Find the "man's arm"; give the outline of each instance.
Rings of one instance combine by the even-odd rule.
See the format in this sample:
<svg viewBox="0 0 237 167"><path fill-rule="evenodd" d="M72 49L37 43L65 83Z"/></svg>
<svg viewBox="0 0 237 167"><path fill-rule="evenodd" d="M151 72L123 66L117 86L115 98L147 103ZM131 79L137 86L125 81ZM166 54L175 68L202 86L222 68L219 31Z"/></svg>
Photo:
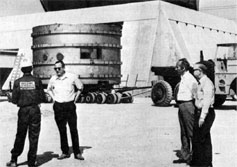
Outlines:
<svg viewBox="0 0 237 167"><path fill-rule="evenodd" d="M77 76L76 75L75 80L74 82L76 83L74 83L77 89L76 96L75 94L74 102L76 103L83 89L83 85L81 81L79 80Z"/></svg>
<svg viewBox="0 0 237 167"><path fill-rule="evenodd" d="M81 90L78 90L76 93L75 100L74 98L74 103L76 103L77 102L79 97L81 93Z"/></svg>
<svg viewBox="0 0 237 167"><path fill-rule="evenodd" d="M199 120L199 127L202 126L202 125L204 122L207 115L212 102L212 99L214 95L214 87L212 83L208 82L207 81L203 87L203 94L204 92L203 99L203 104L200 117Z"/></svg>
<svg viewBox="0 0 237 167"><path fill-rule="evenodd" d="M54 102L55 100L53 90L52 79L52 77L49 81L47 88L47 92L53 100Z"/></svg>
<svg viewBox="0 0 237 167"><path fill-rule="evenodd" d="M42 81L39 79L39 89L40 103L47 101L46 100L46 98L45 93L43 87Z"/></svg>
<svg viewBox="0 0 237 167"><path fill-rule="evenodd" d="M12 95L12 102L13 104L17 104L17 103L19 99L19 87L17 83L18 82L14 82L13 90Z"/></svg>

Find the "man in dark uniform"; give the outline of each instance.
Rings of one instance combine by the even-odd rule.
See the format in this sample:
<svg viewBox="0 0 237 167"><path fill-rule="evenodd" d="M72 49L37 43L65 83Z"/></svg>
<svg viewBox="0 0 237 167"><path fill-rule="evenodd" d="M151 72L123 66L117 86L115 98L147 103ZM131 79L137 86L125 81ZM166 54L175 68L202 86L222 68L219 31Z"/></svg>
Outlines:
<svg viewBox="0 0 237 167"><path fill-rule="evenodd" d="M41 114L39 106L44 100L45 96L44 97L44 92L41 80L32 76L31 74L32 68L32 63L30 63L28 59L23 59L21 67L22 72L24 73L22 77L16 80L14 83L12 95L12 103L16 104L20 108L18 112L18 116L17 131L14 146L11 152L12 156L11 157L11 161L6 164L7 166L12 167L17 167L17 159L21 154L23 152L26 135L28 130L29 141L28 164L29 167L34 167L36 162L36 157L38 144L38 140L40 131L41 118Z"/></svg>

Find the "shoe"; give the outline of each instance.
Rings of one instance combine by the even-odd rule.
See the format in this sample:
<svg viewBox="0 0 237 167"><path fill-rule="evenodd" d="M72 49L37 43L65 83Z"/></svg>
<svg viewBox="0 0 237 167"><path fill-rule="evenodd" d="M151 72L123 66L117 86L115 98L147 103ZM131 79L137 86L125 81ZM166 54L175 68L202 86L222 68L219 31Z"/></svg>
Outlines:
<svg viewBox="0 0 237 167"><path fill-rule="evenodd" d="M186 163L186 160L182 159L177 159L179 160L174 160L173 163L175 164Z"/></svg>
<svg viewBox="0 0 237 167"><path fill-rule="evenodd" d="M181 151L177 151L176 154L176 156L180 159L184 158L183 157L183 154L182 156Z"/></svg>
<svg viewBox="0 0 237 167"><path fill-rule="evenodd" d="M81 154L77 154L76 156L75 154L75 159L82 160L84 160L84 158Z"/></svg>
<svg viewBox="0 0 237 167"><path fill-rule="evenodd" d="M11 160L11 161L6 163L6 166L11 167L17 167L17 163L16 162Z"/></svg>
<svg viewBox="0 0 237 167"><path fill-rule="evenodd" d="M190 165L190 167L211 167L213 166L200 165Z"/></svg>
<svg viewBox="0 0 237 167"><path fill-rule="evenodd" d="M28 165L28 167L37 167L37 165L35 164L31 165Z"/></svg>
<svg viewBox="0 0 237 167"><path fill-rule="evenodd" d="M70 156L70 154L62 154L56 159L61 160L67 158L71 157Z"/></svg>
<svg viewBox="0 0 237 167"><path fill-rule="evenodd" d="M213 167L213 165L212 164L208 165L204 165L191 163L190 165L189 163L190 167Z"/></svg>

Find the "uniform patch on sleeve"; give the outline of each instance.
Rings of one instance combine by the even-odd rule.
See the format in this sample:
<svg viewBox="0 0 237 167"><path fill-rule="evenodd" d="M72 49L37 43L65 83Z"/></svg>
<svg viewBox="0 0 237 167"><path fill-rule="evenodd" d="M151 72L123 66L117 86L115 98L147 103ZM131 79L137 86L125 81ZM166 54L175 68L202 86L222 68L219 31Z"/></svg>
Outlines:
<svg viewBox="0 0 237 167"><path fill-rule="evenodd" d="M35 83L34 81L29 81L31 82L20 82L20 90L34 90L36 88Z"/></svg>

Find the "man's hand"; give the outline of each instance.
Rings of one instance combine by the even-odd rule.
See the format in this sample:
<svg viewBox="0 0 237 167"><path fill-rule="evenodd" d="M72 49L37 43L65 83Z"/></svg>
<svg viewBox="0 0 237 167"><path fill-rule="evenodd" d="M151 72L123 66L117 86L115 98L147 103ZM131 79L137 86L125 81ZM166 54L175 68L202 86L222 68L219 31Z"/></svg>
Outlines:
<svg viewBox="0 0 237 167"><path fill-rule="evenodd" d="M203 127L202 126L204 122L204 119L200 117L199 120L199 127Z"/></svg>
<svg viewBox="0 0 237 167"><path fill-rule="evenodd" d="M78 90L76 93L74 100L74 104L75 103L77 102L79 97L81 93L81 90Z"/></svg>

